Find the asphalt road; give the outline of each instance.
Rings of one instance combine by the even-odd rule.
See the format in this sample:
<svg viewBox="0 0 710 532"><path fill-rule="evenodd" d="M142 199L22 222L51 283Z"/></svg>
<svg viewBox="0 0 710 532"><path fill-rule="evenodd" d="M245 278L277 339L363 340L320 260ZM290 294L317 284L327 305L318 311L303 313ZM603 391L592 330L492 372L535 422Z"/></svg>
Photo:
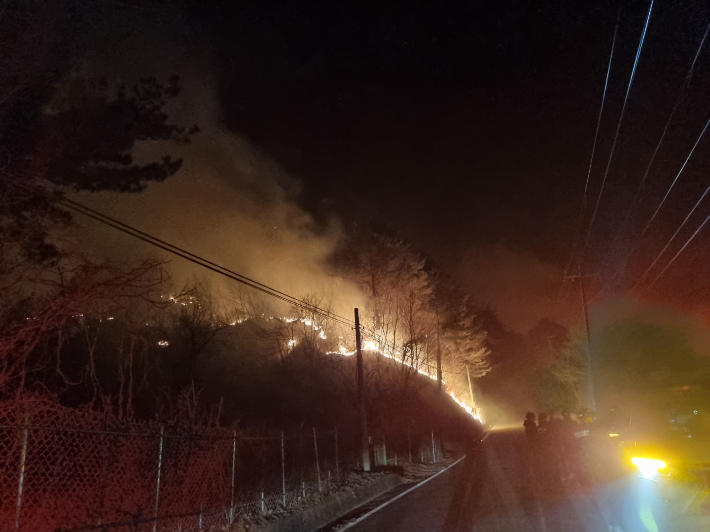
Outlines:
<svg viewBox="0 0 710 532"><path fill-rule="evenodd" d="M349 532L477 531L605 532L609 529L600 510L599 497L595 490L581 489L574 481L545 483L545 474L541 474L540 455L534 455L522 430L498 430L489 433L484 441L469 451L465 459L430 481L348 528ZM554 455L542 459L557 460ZM630 532L630 527L625 526L623 530Z"/></svg>

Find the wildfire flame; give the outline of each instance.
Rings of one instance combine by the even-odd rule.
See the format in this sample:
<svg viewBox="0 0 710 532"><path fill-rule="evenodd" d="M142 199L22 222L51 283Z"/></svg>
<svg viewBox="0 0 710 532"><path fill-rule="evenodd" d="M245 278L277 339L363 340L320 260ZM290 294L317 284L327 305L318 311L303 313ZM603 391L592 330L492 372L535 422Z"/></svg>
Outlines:
<svg viewBox="0 0 710 532"><path fill-rule="evenodd" d="M374 340L369 340L363 345L363 350L377 353L379 355L416 370L420 374L432 380L437 380L437 375L428 368L424 369L421 367L412 365L410 362L403 358L400 352L391 353L382 351L375 342ZM442 380L442 384L446 392L454 401L458 406L462 408L465 412L478 421L483 422L483 412L474 401L473 405L469 405L463 400L459 398L453 390L448 387L446 381ZM324 340L328 339L322 326L310 319L302 318L281 317L283 318L275 318L287 323L300 322L318 332L318 337ZM329 351L325 354L345 356L351 356L355 354L355 351L350 351L345 347L341 345L337 351ZM291 338L287 343L289 349L294 348L297 344L296 338ZM186 306L186 303L177 299L170 295L168 299L174 303ZM246 319L237 319L228 324L232 326L242 323ZM165 348L168 344L168 341L159 341L158 345ZM189 296L187 297L189 305L193 303L193 298ZM272 315L269 320L275 319ZM342 340L342 335L338 337Z"/></svg>

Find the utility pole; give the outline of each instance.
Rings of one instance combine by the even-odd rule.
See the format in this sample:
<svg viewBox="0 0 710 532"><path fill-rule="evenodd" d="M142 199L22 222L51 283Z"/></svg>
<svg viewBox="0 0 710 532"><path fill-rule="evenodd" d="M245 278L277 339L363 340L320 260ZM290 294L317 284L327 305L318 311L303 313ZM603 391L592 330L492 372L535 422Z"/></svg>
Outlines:
<svg viewBox="0 0 710 532"><path fill-rule="evenodd" d="M578 271L577 275L569 275L564 277L564 279L573 279L578 278L580 283L580 293L585 327L586 339L586 355L588 366L587 389L587 408L593 412L596 412L596 406L593 376L592 353L589 320L586 294L584 286L584 277L597 277L597 274L589 274L583 275L581 271L581 266L578 266Z"/></svg>
<svg viewBox="0 0 710 532"><path fill-rule="evenodd" d="M440 343L440 333L439 316L437 310L436 314L437 318L437 339L436 337L437 345L437 382L439 393L442 388L442 382L443 378L442 373L441 354Z"/></svg>
<svg viewBox="0 0 710 532"><path fill-rule="evenodd" d="M475 404L472 391L471 379L470 378L470 373L468 365L466 365L467 375L468 379L469 391L471 403L471 408L473 409Z"/></svg>
<svg viewBox="0 0 710 532"><path fill-rule="evenodd" d="M360 422L360 443L363 471L370 472L369 443L367 417L365 398L363 361L361 345L361 333L358 308L354 308L354 312L356 339L357 378L357 394L359 406Z"/></svg>

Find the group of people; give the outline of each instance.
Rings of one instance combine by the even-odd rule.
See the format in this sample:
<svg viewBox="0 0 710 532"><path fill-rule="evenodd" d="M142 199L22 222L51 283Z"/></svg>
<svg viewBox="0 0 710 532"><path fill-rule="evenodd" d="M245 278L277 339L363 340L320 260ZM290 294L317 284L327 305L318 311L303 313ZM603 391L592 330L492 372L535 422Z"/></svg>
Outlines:
<svg viewBox="0 0 710 532"><path fill-rule="evenodd" d="M545 413L539 413L536 420L534 413L528 412L523 424L528 441L530 441L536 464L546 462L544 470L540 471L540 477L550 482L563 481L575 479L580 483L584 483L581 452L581 440L588 432L578 420L575 414L566 413L549 415ZM555 455L558 459L549 464L548 459Z"/></svg>

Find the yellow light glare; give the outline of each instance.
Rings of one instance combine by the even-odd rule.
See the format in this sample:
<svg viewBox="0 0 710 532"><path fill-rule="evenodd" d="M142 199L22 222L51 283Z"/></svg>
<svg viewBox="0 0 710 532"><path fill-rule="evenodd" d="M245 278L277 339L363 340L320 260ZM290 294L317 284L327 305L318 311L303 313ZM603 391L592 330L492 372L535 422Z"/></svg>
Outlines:
<svg viewBox="0 0 710 532"><path fill-rule="evenodd" d="M655 478L658 474L658 470L662 469L666 467L666 463L660 460L645 458L637 457L633 457L631 460L632 463L639 468L640 473L646 478L650 479Z"/></svg>
<svg viewBox="0 0 710 532"><path fill-rule="evenodd" d="M620 435L617 433L609 433L609 437L617 437Z"/></svg>

